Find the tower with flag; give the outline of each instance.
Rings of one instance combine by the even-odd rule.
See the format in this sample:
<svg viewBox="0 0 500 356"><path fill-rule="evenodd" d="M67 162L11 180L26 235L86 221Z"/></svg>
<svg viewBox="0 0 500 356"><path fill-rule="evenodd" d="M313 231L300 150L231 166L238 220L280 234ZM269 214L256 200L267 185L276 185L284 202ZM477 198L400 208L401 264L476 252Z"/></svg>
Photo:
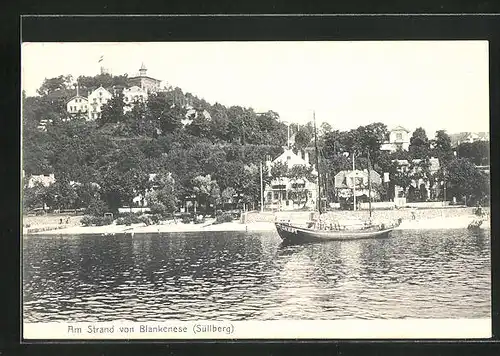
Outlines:
<svg viewBox="0 0 500 356"><path fill-rule="evenodd" d="M105 66L104 55L101 55L98 60L98 64L100 65L100 74L110 74L109 70L110 69Z"/></svg>

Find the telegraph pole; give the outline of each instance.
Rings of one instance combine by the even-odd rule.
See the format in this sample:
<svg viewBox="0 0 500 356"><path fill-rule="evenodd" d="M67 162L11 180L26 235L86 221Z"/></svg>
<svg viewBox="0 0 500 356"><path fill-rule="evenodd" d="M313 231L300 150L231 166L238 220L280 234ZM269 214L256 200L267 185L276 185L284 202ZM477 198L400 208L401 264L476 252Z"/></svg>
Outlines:
<svg viewBox="0 0 500 356"><path fill-rule="evenodd" d="M315 112L313 111L314 131L315 152L316 160L316 168L318 176L317 182L318 190L318 199L317 197L318 202L318 206L319 216L321 216L321 185L320 174L319 159L319 155L317 141L316 123L315 116Z"/></svg>
<svg viewBox="0 0 500 356"><path fill-rule="evenodd" d="M370 220L371 222L372 215L371 196L371 168L370 153L368 149L367 153L368 161L368 179L369 197L369 214Z"/></svg>
<svg viewBox="0 0 500 356"><path fill-rule="evenodd" d="M355 212L356 210L356 191L355 187L356 183L355 168L355 153L354 150L352 156L353 182L353 201L354 206L353 208Z"/></svg>
<svg viewBox="0 0 500 356"><path fill-rule="evenodd" d="M262 162L260 162L260 179L261 197L261 212L263 212L264 204L264 197L263 180L263 171Z"/></svg>

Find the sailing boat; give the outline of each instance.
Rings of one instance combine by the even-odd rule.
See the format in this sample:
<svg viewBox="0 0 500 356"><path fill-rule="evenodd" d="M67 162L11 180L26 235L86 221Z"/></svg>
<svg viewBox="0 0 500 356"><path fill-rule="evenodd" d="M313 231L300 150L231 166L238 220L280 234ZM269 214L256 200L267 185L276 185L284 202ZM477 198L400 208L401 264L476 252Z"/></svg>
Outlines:
<svg viewBox="0 0 500 356"><path fill-rule="evenodd" d="M401 220L389 225L383 224L374 224L371 220L372 211L371 206L371 194L370 161L368 153L368 176L370 220L360 225L342 226L337 223L327 221L322 218L321 189L321 179L318 150L315 115L314 116L314 130L316 165L318 173L318 209L319 215L317 220L308 223L303 226L299 224L294 224L287 221L276 221L275 225L278 233L284 242L294 244L313 242L362 239L381 238L388 237L392 230L400 224ZM353 195L355 194L353 188Z"/></svg>

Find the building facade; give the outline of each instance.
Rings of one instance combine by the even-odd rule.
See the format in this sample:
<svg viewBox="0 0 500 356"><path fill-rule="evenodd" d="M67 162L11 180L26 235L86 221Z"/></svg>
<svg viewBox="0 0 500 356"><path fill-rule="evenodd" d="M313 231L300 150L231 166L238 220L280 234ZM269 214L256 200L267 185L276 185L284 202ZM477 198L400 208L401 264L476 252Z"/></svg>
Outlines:
<svg viewBox="0 0 500 356"><path fill-rule="evenodd" d="M131 86L137 86L142 89L146 91L148 94L159 91L161 88L161 80L156 79L149 76L147 76L147 69L143 63L140 68L138 76L130 77L128 79Z"/></svg>
<svg viewBox="0 0 500 356"><path fill-rule="evenodd" d="M265 187L264 192L264 205L268 208L282 210L291 210L303 207L303 206L312 207L316 206L317 196L317 186L316 182L312 182L304 178L296 179L291 179L287 177L279 177L272 180L270 184ZM283 153L272 161L267 161L266 165L269 171L274 164L281 163L286 164L289 170L297 165L303 165L307 167L315 167L309 163L310 156L309 151L302 151L296 154L290 148L285 148Z"/></svg>
<svg viewBox="0 0 500 356"><path fill-rule="evenodd" d="M410 141L410 131L405 128L401 126L394 127L389 133L389 140L381 145L381 150L393 152L400 150L407 151L409 147Z"/></svg>
<svg viewBox="0 0 500 356"><path fill-rule="evenodd" d="M430 157L428 164L428 169L431 177L426 177L422 176L417 179L411 179L409 186L404 188L397 185L394 186L394 200L399 203L396 205L402 205L406 203L407 198L413 196L415 191L423 192L423 196L419 198L422 200L426 200L433 199L439 195L443 183L432 178L440 169L440 163L438 158ZM397 163L399 171L406 173L410 176L418 176L418 173L422 172L423 168L421 165L423 163L421 159L413 159L411 163L407 160L393 160Z"/></svg>
<svg viewBox="0 0 500 356"><path fill-rule="evenodd" d="M148 97L147 92L141 88L137 86L131 86L133 87L123 89L124 112L127 112L131 110L136 102L146 102Z"/></svg>
<svg viewBox="0 0 500 356"><path fill-rule="evenodd" d="M92 92L88 97L88 116L89 120L95 120L101 116L102 106L108 102L112 97L112 93L107 90L101 86Z"/></svg>
<svg viewBox="0 0 500 356"><path fill-rule="evenodd" d="M354 193L356 197L364 196L370 197L368 171L366 170L345 170L338 172L335 176L335 188L337 197L345 199L352 198ZM382 180L380 174L373 170L370 170L370 178L372 186L382 184ZM372 199L378 199L377 194L373 188L371 195Z"/></svg>
<svg viewBox="0 0 500 356"><path fill-rule="evenodd" d="M70 115L87 114L88 112L88 99L79 95L77 95L69 100L67 103L67 111Z"/></svg>
<svg viewBox="0 0 500 356"><path fill-rule="evenodd" d="M47 187L56 182L54 174L42 174L40 175L31 175L28 180L27 184L28 188L32 188L38 183L42 184L43 186Z"/></svg>

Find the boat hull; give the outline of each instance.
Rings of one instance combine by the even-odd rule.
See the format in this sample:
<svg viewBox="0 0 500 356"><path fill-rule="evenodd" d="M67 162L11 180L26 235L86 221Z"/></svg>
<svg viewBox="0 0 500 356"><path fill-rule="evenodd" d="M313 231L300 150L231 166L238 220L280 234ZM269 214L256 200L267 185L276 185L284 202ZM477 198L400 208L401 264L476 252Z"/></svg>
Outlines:
<svg viewBox="0 0 500 356"><path fill-rule="evenodd" d="M394 228L390 228L381 230L372 231L364 231L360 230L352 231L347 230L335 231L329 230L321 231L300 227L286 223L275 222L275 225L278 233L284 242L296 244L299 243L318 242L327 241L356 240L361 239L384 238L388 237L390 233Z"/></svg>

